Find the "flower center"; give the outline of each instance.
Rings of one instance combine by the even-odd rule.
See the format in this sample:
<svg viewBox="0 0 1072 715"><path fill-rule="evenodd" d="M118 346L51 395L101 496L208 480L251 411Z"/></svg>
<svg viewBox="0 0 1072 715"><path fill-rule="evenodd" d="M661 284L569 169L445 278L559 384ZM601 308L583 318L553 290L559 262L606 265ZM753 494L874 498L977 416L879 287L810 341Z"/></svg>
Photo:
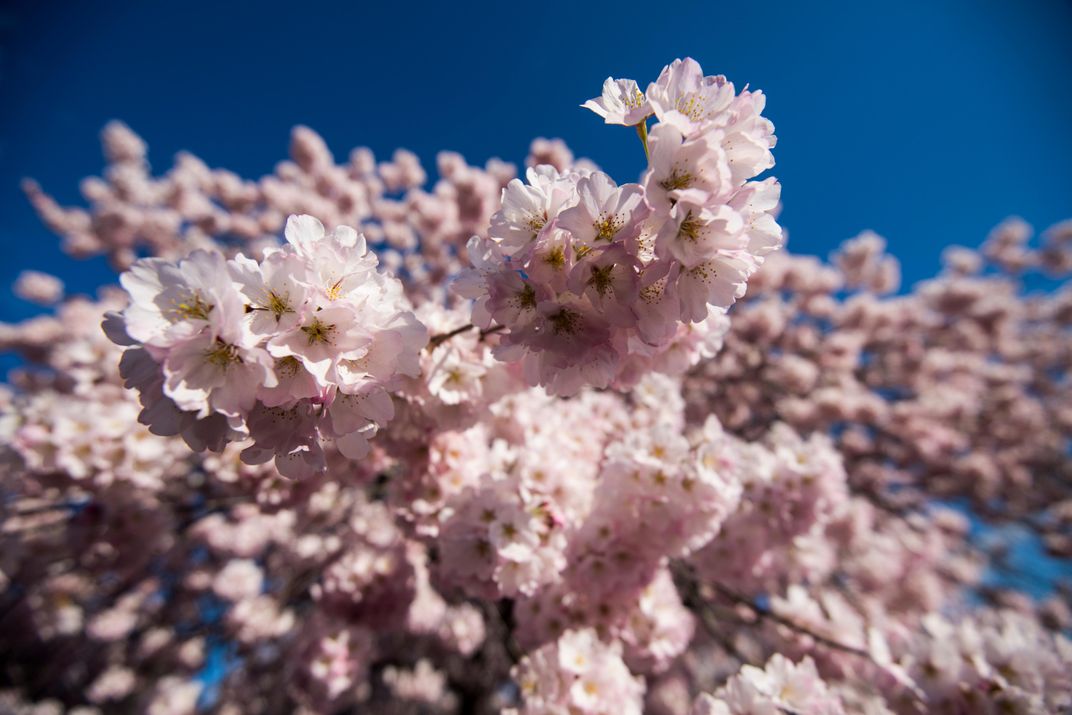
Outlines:
<svg viewBox="0 0 1072 715"><path fill-rule="evenodd" d="M300 361L293 356L286 356L276 360L275 365L276 372L285 377L292 377L296 375L300 367Z"/></svg>
<svg viewBox="0 0 1072 715"><path fill-rule="evenodd" d="M236 346L226 343L221 340L217 339L214 345L204 352L206 361L219 368L225 369L232 364L243 362L239 356Z"/></svg>
<svg viewBox="0 0 1072 715"><path fill-rule="evenodd" d="M699 218L694 216L693 212L689 210L685 218L681 223L678 230L678 238L683 237L694 242L698 240L703 225Z"/></svg>
<svg viewBox="0 0 1072 715"><path fill-rule="evenodd" d="M525 284L522 290L514 297L514 303L520 310L528 310L536 308L536 294L531 285Z"/></svg>
<svg viewBox="0 0 1072 715"><path fill-rule="evenodd" d="M534 234L538 234L543 229L547 222L547 217L544 215L533 214L529 216L527 224L530 229Z"/></svg>
<svg viewBox="0 0 1072 715"><path fill-rule="evenodd" d="M594 224L597 234L597 239L611 241L624 225L624 221L616 214L611 214L603 213Z"/></svg>
<svg viewBox="0 0 1072 715"><path fill-rule="evenodd" d="M580 314L566 308L562 308L547 317L552 324L553 332L557 335L562 334L571 335L578 331L580 320Z"/></svg>
<svg viewBox="0 0 1072 715"><path fill-rule="evenodd" d="M281 295L273 291L269 291L262 309L269 311L274 314L277 322L284 314L294 312L289 302L289 294L285 293Z"/></svg>
<svg viewBox="0 0 1072 715"><path fill-rule="evenodd" d="M693 268L688 271L689 275L698 280L705 282L710 282L710 280L718 275L716 270L708 263L703 263Z"/></svg>
<svg viewBox="0 0 1072 715"><path fill-rule="evenodd" d="M587 282L587 284L595 288L601 297L605 295L612 290L612 285L613 281L612 277L613 265L591 267L591 275Z"/></svg>
<svg viewBox="0 0 1072 715"><path fill-rule="evenodd" d="M207 321L209 314L215 306L203 300L199 293L192 292L189 297L175 305L172 310L173 320L187 320L198 319Z"/></svg>
<svg viewBox="0 0 1072 715"><path fill-rule="evenodd" d="M667 191L679 190L687 188L693 183L693 177L691 173L687 171L682 171L675 166L668 177L659 182L660 187Z"/></svg>
<svg viewBox="0 0 1072 715"><path fill-rule="evenodd" d="M557 270L561 270L565 265L565 257L564 248L561 246L555 246L543 257L543 261L554 269Z"/></svg>
<svg viewBox="0 0 1072 715"><path fill-rule="evenodd" d="M329 343L336 329L336 325L323 323L319 318L314 317L311 323L300 328L307 336L309 345L320 343Z"/></svg>
<svg viewBox="0 0 1072 715"><path fill-rule="evenodd" d="M679 98L676 103L676 109L681 113L693 121L698 121L703 116L705 108L704 97L700 94L690 92Z"/></svg>
<svg viewBox="0 0 1072 715"><path fill-rule="evenodd" d="M341 278L330 286L328 288L326 292L329 300L334 301L341 297L342 290L341 286L343 279Z"/></svg>
<svg viewBox="0 0 1072 715"><path fill-rule="evenodd" d="M639 294L641 299L648 304L658 303L663 299L667 282L667 278L662 278L650 285L640 290Z"/></svg>

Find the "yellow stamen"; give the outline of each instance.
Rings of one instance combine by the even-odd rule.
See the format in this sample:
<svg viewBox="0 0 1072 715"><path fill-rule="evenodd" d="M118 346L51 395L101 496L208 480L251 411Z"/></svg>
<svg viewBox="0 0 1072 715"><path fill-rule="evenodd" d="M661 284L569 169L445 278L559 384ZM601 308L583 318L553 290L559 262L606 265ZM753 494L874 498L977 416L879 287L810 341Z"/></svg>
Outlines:
<svg viewBox="0 0 1072 715"><path fill-rule="evenodd" d="M231 364L243 362L238 355L237 348L233 345L226 343L221 340L217 339L213 347L205 351L205 355L206 361L213 365L222 369L227 369Z"/></svg>
<svg viewBox="0 0 1072 715"><path fill-rule="evenodd" d="M555 246L543 257L543 261L554 269L557 270L564 268L566 260L564 250L562 246Z"/></svg>
<svg viewBox="0 0 1072 715"><path fill-rule="evenodd" d="M278 321L284 314L294 312L289 303L289 294L284 294L281 296L273 291L268 291L267 300L264 306L265 309L273 313Z"/></svg>
<svg viewBox="0 0 1072 715"><path fill-rule="evenodd" d="M194 292L185 301L177 303L172 310L173 320L190 320L195 319L204 320L208 320L209 314L215 305L205 302L198 293Z"/></svg>
<svg viewBox="0 0 1072 715"><path fill-rule="evenodd" d="M687 212L685 219L681 223L678 230L678 236L688 239L694 242L698 240L703 224L698 218L694 217L692 210Z"/></svg>
<svg viewBox="0 0 1072 715"><path fill-rule="evenodd" d="M329 343L336 329L335 325L322 323L319 318L314 317L312 322L308 325L302 327L301 329L307 336L309 346L318 343Z"/></svg>
<svg viewBox="0 0 1072 715"><path fill-rule="evenodd" d="M593 223L597 233L597 239L611 241L624 225L624 221L616 214L611 214L603 213L598 220Z"/></svg>
<svg viewBox="0 0 1072 715"><path fill-rule="evenodd" d="M659 182L660 187L667 191L681 190L690 187L693 181L693 177L691 173L687 171L681 171L675 166L667 178Z"/></svg>
<svg viewBox="0 0 1072 715"><path fill-rule="evenodd" d="M341 295L341 286L343 279L341 278L337 281L327 289L327 296L329 300L333 301L338 299Z"/></svg>
<svg viewBox="0 0 1072 715"><path fill-rule="evenodd" d="M631 97L627 96L623 98L623 103L626 108L631 109L638 109L645 103L645 94L637 88Z"/></svg>
<svg viewBox="0 0 1072 715"><path fill-rule="evenodd" d="M701 119L705 110L703 96L695 93L688 93L677 100L675 109L693 121L697 121Z"/></svg>

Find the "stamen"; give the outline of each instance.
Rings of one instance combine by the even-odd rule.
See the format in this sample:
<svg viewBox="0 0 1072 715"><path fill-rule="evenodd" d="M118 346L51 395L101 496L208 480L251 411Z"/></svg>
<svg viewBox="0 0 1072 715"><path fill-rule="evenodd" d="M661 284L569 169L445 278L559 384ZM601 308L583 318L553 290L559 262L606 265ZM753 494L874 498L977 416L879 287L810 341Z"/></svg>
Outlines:
<svg viewBox="0 0 1072 715"><path fill-rule="evenodd" d="M564 249L562 246L555 246L543 257L543 261L557 271L563 269L566 263Z"/></svg>
<svg viewBox="0 0 1072 715"><path fill-rule="evenodd" d="M215 366L224 370L234 363L241 363L242 361L238 354L237 347L217 339L213 347L205 351L205 355L206 361Z"/></svg>
<svg viewBox="0 0 1072 715"><path fill-rule="evenodd" d="M201 298L200 294L193 292L185 301L177 303L172 310L173 320L191 320L195 319L204 320L208 320L209 314L215 305L206 302Z"/></svg>
<svg viewBox="0 0 1072 715"><path fill-rule="evenodd" d="M675 166L667 178L659 182L660 187L667 191L679 190L687 188L693 183L693 177L691 173L686 171L681 171Z"/></svg>
<svg viewBox="0 0 1072 715"><path fill-rule="evenodd" d="M609 215L604 212L594 224L597 234L597 239L611 241L624 225L624 221L616 214Z"/></svg>
<svg viewBox="0 0 1072 715"><path fill-rule="evenodd" d="M327 289L327 296L329 300L333 301L341 297L341 285L344 279L342 277Z"/></svg>
<svg viewBox="0 0 1072 715"><path fill-rule="evenodd" d="M562 308L547 317L551 323L555 334L562 334L571 335L577 332L580 324L580 315L574 311L566 308Z"/></svg>
<svg viewBox="0 0 1072 715"><path fill-rule="evenodd" d="M592 266L591 271L591 275L587 282L587 285L593 286L601 297L612 291L613 280L611 275L614 267L612 264L605 266Z"/></svg>
<svg viewBox="0 0 1072 715"><path fill-rule="evenodd" d="M277 322L284 314L294 312L289 303L289 294L285 293L281 296L273 291L269 291L267 295L267 300L263 308L275 314Z"/></svg>
<svg viewBox="0 0 1072 715"><path fill-rule="evenodd" d="M316 343L329 343L336 329L335 325L323 323L319 318L314 317L312 323L301 328L308 338L308 344L312 345Z"/></svg>
<svg viewBox="0 0 1072 715"><path fill-rule="evenodd" d="M522 310L527 310L534 309L537 303L535 291L530 284L525 284L521 292L515 295L513 302L515 306Z"/></svg>
<svg viewBox="0 0 1072 715"><path fill-rule="evenodd" d="M632 97L626 96L623 100L624 106L629 109L638 109L645 103L645 94L637 88Z"/></svg>
<svg viewBox="0 0 1072 715"><path fill-rule="evenodd" d="M687 212L685 219L680 224L678 232L678 238L683 237L692 241L697 241L703 226L702 222L698 218L694 216L691 210Z"/></svg>
<svg viewBox="0 0 1072 715"><path fill-rule="evenodd" d="M296 375L301 366L300 360L293 356L286 356L275 361L275 369L277 373L285 377L292 377Z"/></svg>

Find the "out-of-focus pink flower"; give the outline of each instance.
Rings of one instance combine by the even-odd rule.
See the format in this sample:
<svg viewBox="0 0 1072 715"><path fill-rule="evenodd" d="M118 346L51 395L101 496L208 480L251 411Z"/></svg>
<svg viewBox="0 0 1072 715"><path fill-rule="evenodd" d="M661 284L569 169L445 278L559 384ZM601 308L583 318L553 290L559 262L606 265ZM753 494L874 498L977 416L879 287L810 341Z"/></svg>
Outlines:
<svg viewBox="0 0 1072 715"><path fill-rule="evenodd" d="M28 270L20 272L13 286L14 293L21 299L42 305L53 305L63 299L64 285L60 279L52 275L37 271Z"/></svg>

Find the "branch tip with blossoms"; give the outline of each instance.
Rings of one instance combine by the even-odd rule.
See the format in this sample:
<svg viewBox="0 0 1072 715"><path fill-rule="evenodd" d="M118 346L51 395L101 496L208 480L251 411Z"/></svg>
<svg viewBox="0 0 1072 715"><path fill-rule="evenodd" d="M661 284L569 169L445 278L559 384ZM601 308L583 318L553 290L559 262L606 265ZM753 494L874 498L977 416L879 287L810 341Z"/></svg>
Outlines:
<svg viewBox="0 0 1072 715"><path fill-rule="evenodd" d="M529 169L525 182L514 180L503 190L501 210L492 216L488 238L474 237L466 247L472 266L454 283L458 295L474 300L473 323L484 328L495 322L506 327L494 351L497 358L519 363L528 381L562 397L574 394L584 386L626 388L688 334L719 334L726 309L745 292L747 280L782 242L782 231L774 219L780 189L774 178L756 182L755 177L773 166L774 126L762 116L763 95L746 90L738 94L724 77L705 77L694 60L676 61L643 94L632 80L606 80L603 95L584 104L612 124L634 125L648 153L647 116L658 119L651 131L649 166L640 183L619 185L603 172L538 166Z"/></svg>
<svg viewBox="0 0 1072 715"><path fill-rule="evenodd" d="M394 414L390 393L407 377L420 375L419 354L427 342L427 331L410 309L399 282L376 271L377 260L355 229L341 225L328 234L317 218L293 215L286 224L286 246L268 251L260 262L240 256L227 260L220 254L198 250L176 263L154 258L139 260L120 280L131 296L131 305L105 320L105 330L118 345L128 346L120 365L127 387L138 389L144 409L140 417L157 434L180 434L193 448L219 451L231 441L251 439L241 458L251 465L273 460L282 475L306 477L326 468L321 439L332 439L342 453L355 460L369 453L369 440Z"/></svg>

